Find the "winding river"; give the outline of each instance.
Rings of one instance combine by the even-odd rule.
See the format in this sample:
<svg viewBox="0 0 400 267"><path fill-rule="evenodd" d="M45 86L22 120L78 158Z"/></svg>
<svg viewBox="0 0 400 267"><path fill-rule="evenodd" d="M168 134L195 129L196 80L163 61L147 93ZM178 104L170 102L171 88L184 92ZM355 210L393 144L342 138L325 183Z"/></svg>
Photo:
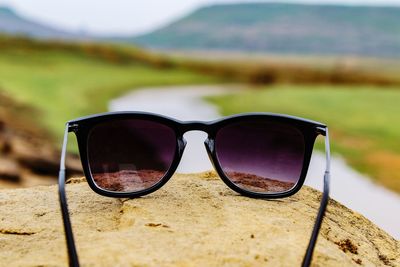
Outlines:
<svg viewBox="0 0 400 267"><path fill-rule="evenodd" d="M400 239L400 196L384 188L373 183L369 178L362 175L348 166L340 156L333 156L332 163L331 197L363 215L397 239ZM240 88L217 86L177 86L176 87L146 88L133 91L110 102L109 111L143 111L157 113L183 120L211 120L221 117L216 107L202 99L209 95L223 94ZM208 157L203 143L207 136L204 132L193 131L185 134L185 138L188 142L181 162L177 172L184 173L200 172L213 169ZM316 151L313 155L306 180L306 184L321 191L325 162L325 157L323 153Z"/></svg>

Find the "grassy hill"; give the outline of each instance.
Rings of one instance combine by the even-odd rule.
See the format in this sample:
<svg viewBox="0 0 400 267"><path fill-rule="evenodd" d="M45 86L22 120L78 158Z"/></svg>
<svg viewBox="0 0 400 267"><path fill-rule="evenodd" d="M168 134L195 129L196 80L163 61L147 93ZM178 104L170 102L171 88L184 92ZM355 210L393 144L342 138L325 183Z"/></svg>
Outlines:
<svg viewBox="0 0 400 267"><path fill-rule="evenodd" d="M0 183L0 187L32 186L54 183L58 174L60 145L66 121L81 116L107 111L109 101L120 94L140 87L183 84L215 83L217 79L182 68L174 68L168 65L168 61L162 58L131 47L124 49L108 45L67 43L0 36ZM67 167L70 174L79 173L80 165L78 158L71 155L67 161ZM73 145L76 140L70 135L71 152L77 152L77 146Z"/></svg>
<svg viewBox="0 0 400 267"><path fill-rule="evenodd" d="M131 42L148 47L166 49L221 50L257 51L261 52L299 54L325 54L355 55L379 57L400 57L400 8L396 7L339 6L329 5L312 5L261 3L250 3L248 4L235 4L213 5L198 9L191 14L153 32L130 39Z"/></svg>

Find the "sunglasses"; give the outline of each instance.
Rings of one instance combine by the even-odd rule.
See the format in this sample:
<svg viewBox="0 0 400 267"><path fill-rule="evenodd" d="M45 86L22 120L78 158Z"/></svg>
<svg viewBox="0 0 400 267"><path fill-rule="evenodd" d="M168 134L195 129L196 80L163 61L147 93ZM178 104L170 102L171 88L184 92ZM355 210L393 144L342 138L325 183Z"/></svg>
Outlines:
<svg viewBox="0 0 400 267"><path fill-rule="evenodd" d="M326 164L323 193L317 217L302 265L306 267L310 265L319 230L324 216L329 197L330 155L328 129L326 125L313 121L286 115L263 113L240 114L209 122L195 121L184 122L159 115L139 112L117 112L91 116L69 121L66 126L61 157L59 180L59 195L69 258L69 266L79 266L78 258L72 230L65 191L65 162L68 132L74 132L77 138L83 169L88 183L92 190L103 196L119 198L134 198L149 194L161 188L171 177L177 169L186 145L183 135L190 131L204 131L208 136L204 143L210 159L216 171L227 186L238 193L249 197L270 199L288 197L299 191L304 182L309 165L315 140L319 134L325 136Z"/></svg>

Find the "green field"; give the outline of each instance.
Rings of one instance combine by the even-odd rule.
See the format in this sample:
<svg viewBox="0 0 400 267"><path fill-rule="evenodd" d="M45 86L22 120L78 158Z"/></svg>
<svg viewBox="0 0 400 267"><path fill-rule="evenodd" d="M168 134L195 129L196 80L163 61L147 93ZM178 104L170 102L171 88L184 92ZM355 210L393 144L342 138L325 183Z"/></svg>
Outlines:
<svg viewBox="0 0 400 267"><path fill-rule="evenodd" d="M11 49L3 49L0 54L0 90L4 91L20 102L29 104L40 112L40 118L32 118L43 124L45 128L49 129L51 134L59 138L63 133L64 124L67 120L88 114L107 111L107 104L109 100L124 92L144 86L207 83L213 83L217 81L208 76L176 68L157 68L138 62L120 64L98 59L69 51L58 51Z"/></svg>
<svg viewBox="0 0 400 267"><path fill-rule="evenodd" d="M222 113L226 115L241 112L252 112L256 111L282 113L300 116L327 123L330 128L333 151L345 157L350 164L358 170L375 178L381 184L395 191L400 192L400 144L399 140L400 134L400 90L395 88L389 89L382 87L360 86L311 86L278 85L269 87L257 88L260 90L250 90L242 93L225 96L218 96L207 98L213 103L218 105Z"/></svg>

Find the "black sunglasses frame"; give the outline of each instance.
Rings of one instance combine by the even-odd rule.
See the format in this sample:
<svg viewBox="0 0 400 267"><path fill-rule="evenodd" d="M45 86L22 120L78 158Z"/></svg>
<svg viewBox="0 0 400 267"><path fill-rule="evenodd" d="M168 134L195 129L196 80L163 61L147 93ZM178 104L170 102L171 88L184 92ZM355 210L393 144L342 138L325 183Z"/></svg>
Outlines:
<svg viewBox="0 0 400 267"><path fill-rule="evenodd" d="M187 132L196 130L206 132L208 136L204 143L210 159L215 169L225 184L230 188L240 194L249 197L271 199L288 197L298 192L304 183L311 157L315 140L319 134L325 136L325 144L327 163L324 179L324 190L320 208L310 241L302 266L309 266L321 223L326 209L329 195L329 180L330 158L329 138L327 126L321 123L297 117L279 114L267 113L253 113L239 114L209 122L191 121L184 122L156 114L141 112L111 112L85 117L70 121L66 125L60 166L59 187L60 202L69 255L70 266L79 266L78 258L75 245L69 216L65 191L65 158L68 132L74 132L77 138L82 165L86 178L91 189L100 195L117 198L134 198L149 194L161 188L174 174L182 157L186 144L183 135ZM159 182L149 188L136 192L114 192L102 189L96 185L90 171L87 148L88 138L94 126L104 122L127 119L138 119L156 122L171 128L176 134L176 147L173 162L168 170ZM248 191L237 186L226 176L219 163L215 146L215 139L219 130L228 125L248 120L255 121L263 121L284 123L293 127L302 133L304 139L305 149L301 177L294 187L284 193L263 193Z"/></svg>

